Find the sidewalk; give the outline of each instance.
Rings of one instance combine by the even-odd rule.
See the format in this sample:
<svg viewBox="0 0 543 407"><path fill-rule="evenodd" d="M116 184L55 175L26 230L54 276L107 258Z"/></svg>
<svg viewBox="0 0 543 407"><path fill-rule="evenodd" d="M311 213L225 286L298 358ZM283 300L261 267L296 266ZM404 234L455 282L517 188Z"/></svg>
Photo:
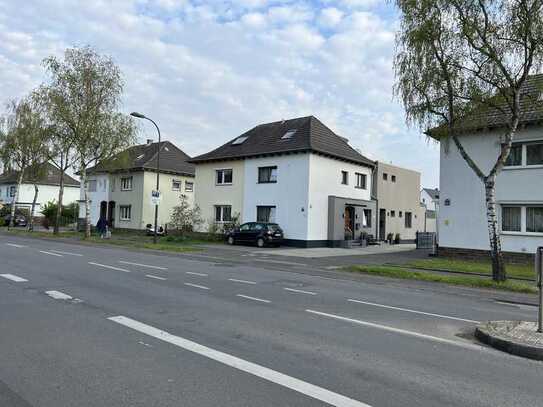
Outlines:
<svg viewBox="0 0 543 407"><path fill-rule="evenodd" d="M536 331L537 327L535 322L517 321L492 321L479 325L476 329L475 335L480 341L500 350L519 356L537 360L543 360L543 334Z"/></svg>

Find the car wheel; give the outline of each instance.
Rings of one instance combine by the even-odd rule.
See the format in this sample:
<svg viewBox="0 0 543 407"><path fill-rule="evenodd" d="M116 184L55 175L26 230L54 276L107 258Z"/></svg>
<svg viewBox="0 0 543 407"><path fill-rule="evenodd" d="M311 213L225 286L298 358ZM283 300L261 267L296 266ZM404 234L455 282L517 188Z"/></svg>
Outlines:
<svg viewBox="0 0 543 407"><path fill-rule="evenodd" d="M235 243L235 241L233 237L231 236L229 236L227 240L227 243L230 245L234 245Z"/></svg>
<svg viewBox="0 0 543 407"><path fill-rule="evenodd" d="M256 244L257 242L257 247L261 248L264 247L265 243L264 239L262 238L258 238Z"/></svg>

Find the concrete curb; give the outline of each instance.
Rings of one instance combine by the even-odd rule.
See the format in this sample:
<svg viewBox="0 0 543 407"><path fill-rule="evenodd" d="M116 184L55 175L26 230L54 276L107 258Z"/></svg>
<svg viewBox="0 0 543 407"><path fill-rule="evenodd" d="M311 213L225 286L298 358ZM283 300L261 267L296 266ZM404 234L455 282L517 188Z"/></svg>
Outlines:
<svg viewBox="0 0 543 407"><path fill-rule="evenodd" d="M480 341L488 345L497 349L514 355L536 360L543 361L543 347L532 345L513 338L505 337L496 332L492 324L501 323L515 323L515 321L493 321L491 322L483 323L476 327L475 332L475 337Z"/></svg>

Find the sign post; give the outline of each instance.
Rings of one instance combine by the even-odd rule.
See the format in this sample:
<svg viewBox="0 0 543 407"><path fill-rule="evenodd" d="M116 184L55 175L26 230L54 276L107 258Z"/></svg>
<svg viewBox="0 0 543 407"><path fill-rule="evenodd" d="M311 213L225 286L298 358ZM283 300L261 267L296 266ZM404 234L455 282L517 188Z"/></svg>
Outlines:
<svg viewBox="0 0 543 407"><path fill-rule="evenodd" d="M153 190L151 196L151 202L153 206L157 206L160 204L161 196L160 191L156 190Z"/></svg>
<svg viewBox="0 0 543 407"><path fill-rule="evenodd" d="M543 333L543 247L538 247L535 258L535 267L537 283L537 286L539 290L538 322L538 326L537 333Z"/></svg>

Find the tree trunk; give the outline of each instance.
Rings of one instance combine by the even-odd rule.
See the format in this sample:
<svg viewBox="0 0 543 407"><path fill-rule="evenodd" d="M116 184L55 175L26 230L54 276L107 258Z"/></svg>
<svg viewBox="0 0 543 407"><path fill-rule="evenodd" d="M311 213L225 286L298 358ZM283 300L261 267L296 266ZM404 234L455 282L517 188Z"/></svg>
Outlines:
<svg viewBox="0 0 543 407"><path fill-rule="evenodd" d="M24 169L21 169L17 180L17 184L15 193L11 206L11 212L10 221L8 226L8 230L13 227L14 227L14 222L16 207L16 202L18 201L20 188L23 180L24 173Z"/></svg>
<svg viewBox="0 0 543 407"><path fill-rule="evenodd" d="M57 235L59 234L60 223L62 210L63 199L64 187L64 175L65 171L62 167L60 170L59 189L58 201L57 212L55 218L54 230L54 234Z"/></svg>
<svg viewBox="0 0 543 407"><path fill-rule="evenodd" d="M497 216L497 209L495 193L495 177L485 179L484 186L485 184L485 191L487 215L487 220L489 236L491 260L492 262L492 274L493 280L501 282L506 280L506 272L501 245L501 238L499 232Z"/></svg>
<svg viewBox="0 0 543 407"><path fill-rule="evenodd" d="M82 165L81 174L81 186L83 189L84 194L85 212L85 237L86 239L91 237L91 228L90 213L90 209L87 183L86 176L86 170Z"/></svg>
<svg viewBox="0 0 543 407"><path fill-rule="evenodd" d="M35 208L39 191L37 184L34 184L34 195L32 204L31 208L30 219L28 225L28 229L29 231L33 231L34 226Z"/></svg>

